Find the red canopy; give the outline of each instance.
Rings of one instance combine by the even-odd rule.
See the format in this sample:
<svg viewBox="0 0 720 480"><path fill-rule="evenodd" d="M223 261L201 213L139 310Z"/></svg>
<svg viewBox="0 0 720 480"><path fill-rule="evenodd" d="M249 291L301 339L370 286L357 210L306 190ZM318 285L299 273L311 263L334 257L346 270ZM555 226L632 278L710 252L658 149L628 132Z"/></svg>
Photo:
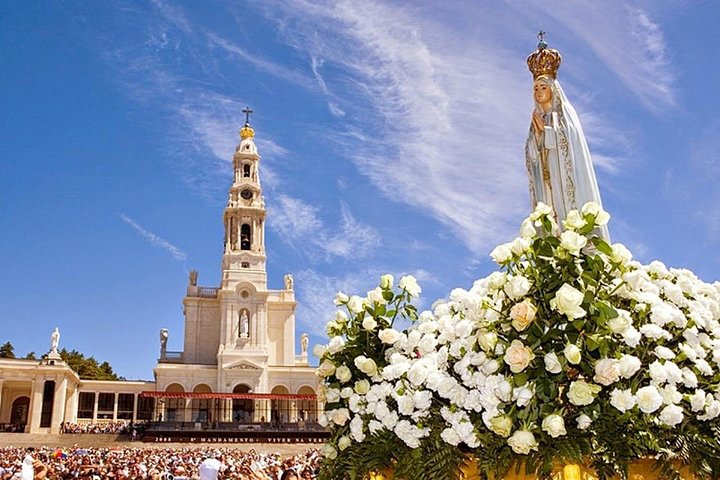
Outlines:
<svg viewBox="0 0 720 480"><path fill-rule="evenodd" d="M153 398L176 398L199 399L222 399L275 400L305 400L316 401L318 397L314 394L282 394L260 393L228 393L206 392L174 392L152 391L144 391L140 393L140 397Z"/></svg>

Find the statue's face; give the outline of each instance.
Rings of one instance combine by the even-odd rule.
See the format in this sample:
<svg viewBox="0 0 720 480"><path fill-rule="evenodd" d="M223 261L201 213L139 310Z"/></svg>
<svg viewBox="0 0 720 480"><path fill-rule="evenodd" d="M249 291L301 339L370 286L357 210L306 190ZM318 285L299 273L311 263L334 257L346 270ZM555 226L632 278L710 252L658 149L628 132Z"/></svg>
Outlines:
<svg viewBox="0 0 720 480"><path fill-rule="evenodd" d="M552 98L552 91L550 86L546 83L541 80L539 80L534 83L534 89L533 87L534 94L534 98L537 103L541 105L551 102Z"/></svg>

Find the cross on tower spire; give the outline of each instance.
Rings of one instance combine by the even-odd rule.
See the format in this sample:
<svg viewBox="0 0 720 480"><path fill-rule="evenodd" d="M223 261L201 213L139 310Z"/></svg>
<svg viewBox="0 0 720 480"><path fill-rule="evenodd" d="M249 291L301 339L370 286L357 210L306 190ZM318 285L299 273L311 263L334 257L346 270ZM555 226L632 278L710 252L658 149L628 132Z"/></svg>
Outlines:
<svg viewBox="0 0 720 480"><path fill-rule="evenodd" d="M252 112L253 114L253 111L249 106L245 106L247 107L241 111L246 114L246 124L249 124L249 117Z"/></svg>

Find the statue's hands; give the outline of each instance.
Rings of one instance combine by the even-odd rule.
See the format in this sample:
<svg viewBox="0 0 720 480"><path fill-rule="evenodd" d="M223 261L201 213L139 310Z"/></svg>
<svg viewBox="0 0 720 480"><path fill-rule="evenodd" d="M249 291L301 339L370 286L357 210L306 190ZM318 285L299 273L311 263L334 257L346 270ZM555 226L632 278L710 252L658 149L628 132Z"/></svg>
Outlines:
<svg viewBox="0 0 720 480"><path fill-rule="evenodd" d="M536 135L540 135L544 129L544 124L542 116L538 111L534 110L532 114L531 124Z"/></svg>

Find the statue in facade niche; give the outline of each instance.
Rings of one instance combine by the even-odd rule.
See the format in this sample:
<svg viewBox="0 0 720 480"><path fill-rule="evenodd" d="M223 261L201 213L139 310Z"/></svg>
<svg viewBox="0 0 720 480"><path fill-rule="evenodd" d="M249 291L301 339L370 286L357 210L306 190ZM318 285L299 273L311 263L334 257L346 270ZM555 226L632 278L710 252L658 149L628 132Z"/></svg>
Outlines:
<svg viewBox="0 0 720 480"><path fill-rule="evenodd" d="M241 314L239 325L240 338L247 338L249 335L249 319L246 310L243 310Z"/></svg>
<svg viewBox="0 0 720 480"><path fill-rule="evenodd" d="M284 278L284 282L285 290L294 290L294 280L292 274L285 274Z"/></svg>
<svg viewBox="0 0 720 480"><path fill-rule="evenodd" d="M541 202L553 207L557 222L564 220L570 210L579 209L587 202L594 202L602 206L597 182L588 146L577 113L565 95L557 79L557 72L563 59L557 50L547 48L547 44L544 40L545 32L540 32L538 48L527 59L528 67L533 75L533 97L535 105L526 144L526 161L532 210ZM596 233L609 242L609 234L606 226L600 226Z"/></svg>
<svg viewBox="0 0 720 480"><path fill-rule="evenodd" d="M49 353L53 355L58 355L58 348L60 337L60 335L58 327L55 327L55 328L51 335L51 346L50 351Z"/></svg>

